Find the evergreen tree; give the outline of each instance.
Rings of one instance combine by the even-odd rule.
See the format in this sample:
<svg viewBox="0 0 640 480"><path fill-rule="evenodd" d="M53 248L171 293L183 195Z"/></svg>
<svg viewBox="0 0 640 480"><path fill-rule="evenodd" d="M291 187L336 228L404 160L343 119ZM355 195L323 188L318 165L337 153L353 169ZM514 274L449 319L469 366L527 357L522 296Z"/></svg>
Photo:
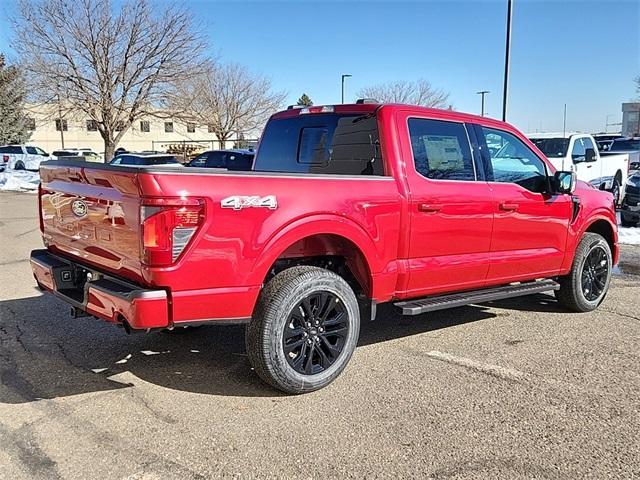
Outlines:
<svg viewBox="0 0 640 480"><path fill-rule="evenodd" d="M23 78L20 72L16 66L7 66L4 55L0 53L0 145L11 143L25 143L31 135L27 128L26 118L24 113L25 93L25 86Z"/></svg>
<svg viewBox="0 0 640 480"><path fill-rule="evenodd" d="M301 97L297 100L297 105L302 106L308 107L313 105L313 101L310 98L306 93L303 93Z"/></svg>

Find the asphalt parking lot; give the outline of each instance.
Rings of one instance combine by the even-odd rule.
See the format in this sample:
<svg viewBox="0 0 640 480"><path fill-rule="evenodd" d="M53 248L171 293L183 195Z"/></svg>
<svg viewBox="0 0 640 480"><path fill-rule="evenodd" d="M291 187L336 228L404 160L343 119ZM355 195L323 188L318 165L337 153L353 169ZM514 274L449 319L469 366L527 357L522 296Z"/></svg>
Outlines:
<svg viewBox="0 0 640 480"><path fill-rule="evenodd" d="M252 372L244 352L243 329L238 327L206 327L177 334L126 335L123 330L93 319L70 319L67 304L35 290L27 258L31 249L40 247L35 195L3 193L0 202L0 478L184 479L239 476L300 478L403 477L443 479L512 478L640 478L640 246L623 248L621 265L602 308L588 315L563 312L551 295L540 295L406 318L397 316L392 307L381 307L378 321L364 325L359 346L346 372L330 387L306 396L286 397L263 385Z"/></svg>

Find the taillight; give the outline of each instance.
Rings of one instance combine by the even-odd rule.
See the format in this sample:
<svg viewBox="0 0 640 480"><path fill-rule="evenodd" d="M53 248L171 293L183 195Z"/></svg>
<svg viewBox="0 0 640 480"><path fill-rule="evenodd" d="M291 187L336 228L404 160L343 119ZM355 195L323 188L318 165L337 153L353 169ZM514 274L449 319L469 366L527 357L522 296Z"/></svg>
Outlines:
<svg viewBox="0 0 640 480"><path fill-rule="evenodd" d="M7 155L3 155L3 162L5 162L5 163L9 161L9 156Z"/></svg>
<svg viewBox="0 0 640 480"><path fill-rule="evenodd" d="M186 198L152 198L143 200L141 209L142 235L142 262L151 266L166 266L175 263L196 233L198 229L204 222L205 204L203 199Z"/></svg>
<svg viewBox="0 0 640 480"><path fill-rule="evenodd" d="M334 107L332 106L318 106L312 107L314 106L310 107L306 107L301 109L300 112L301 115L307 114L320 113L333 113L334 111Z"/></svg>

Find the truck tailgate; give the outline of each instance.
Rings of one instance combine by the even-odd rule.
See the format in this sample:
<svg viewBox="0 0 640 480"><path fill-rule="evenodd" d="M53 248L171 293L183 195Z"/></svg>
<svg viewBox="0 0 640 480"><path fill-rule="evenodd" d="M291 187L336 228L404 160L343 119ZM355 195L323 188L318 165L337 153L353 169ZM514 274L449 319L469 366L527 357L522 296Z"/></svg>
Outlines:
<svg viewBox="0 0 640 480"><path fill-rule="evenodd" d="M112 272L135 281L142 282L140 251L140 195L136 171L112 171L105 169L84 168L81 163L77 166L48 166L44 163L41 168L41 189L40 204L44 242L49 248L68 257L74 257L83 262Z"/></svg>

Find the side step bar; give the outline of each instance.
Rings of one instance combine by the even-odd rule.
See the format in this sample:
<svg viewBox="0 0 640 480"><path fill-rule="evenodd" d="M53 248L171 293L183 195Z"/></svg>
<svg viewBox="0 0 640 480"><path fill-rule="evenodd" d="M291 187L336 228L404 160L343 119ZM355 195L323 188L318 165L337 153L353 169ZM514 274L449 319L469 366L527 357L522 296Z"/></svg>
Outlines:
<svg viewBox="0 0 640 480"><path fill-rule="evenodd" d="M397 302L393 304L402 310L402 315L418 315L427 312L480 303L533 294L553 290L557 290L561 287L555 280L546 279L545 280L533 281L508 285L499 287L494 287L478 290L427 297L413 300Z"/></svg>

